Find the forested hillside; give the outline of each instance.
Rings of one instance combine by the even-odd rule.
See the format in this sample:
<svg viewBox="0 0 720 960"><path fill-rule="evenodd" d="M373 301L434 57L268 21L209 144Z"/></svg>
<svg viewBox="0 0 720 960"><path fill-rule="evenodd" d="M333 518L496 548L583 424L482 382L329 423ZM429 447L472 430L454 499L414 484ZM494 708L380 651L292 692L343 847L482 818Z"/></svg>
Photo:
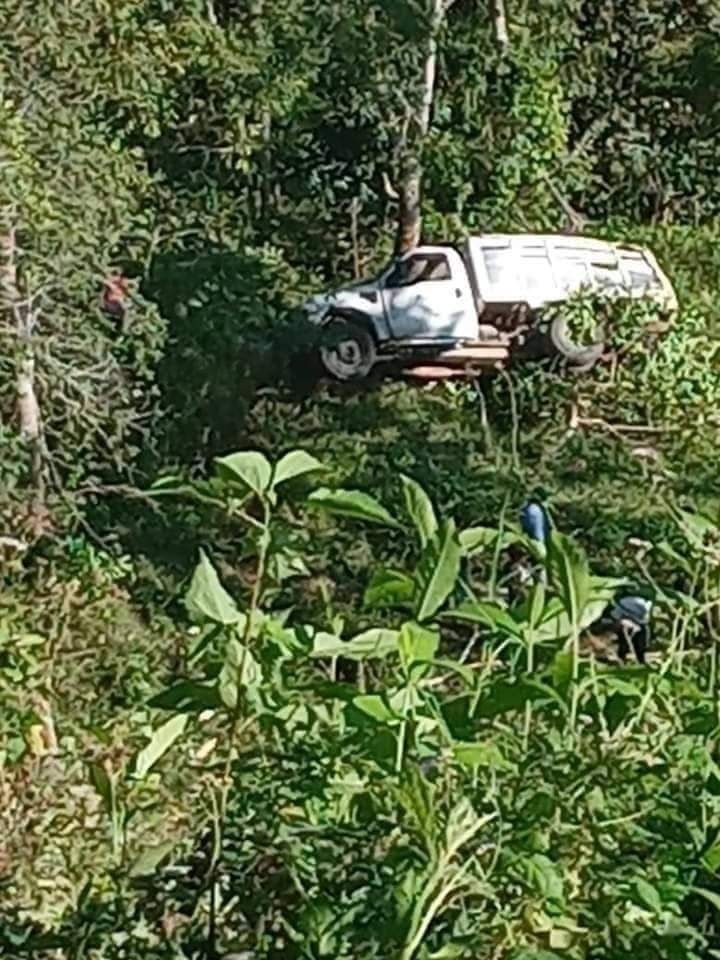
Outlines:
<svg viewBox="0 0 720 960"><path fill-rule="evenodd" d="M718 474L720 383L720 7L717 0L377 0L0 0L0 845L0 954L82 960L199 957L465 960L697 960L720 956L720 672L720 481ZM298 307L306 297L385 267L420 187L423 239L456 242L475 231L563 231L648 243L674 283L681 310L663 338L639 336L639 311L627 311L611 332L612 361L581 377L544 362L520 364L477 381L419 386L390 378L354 387L317 381L312 339ZM608 665L582 651L583 635L621 583L655 602L651 662ZM509 555L532 548L517 525L518 510L530 495L547 503L557 532L535 560L545 573L519 597L505 591Z"/></svg>

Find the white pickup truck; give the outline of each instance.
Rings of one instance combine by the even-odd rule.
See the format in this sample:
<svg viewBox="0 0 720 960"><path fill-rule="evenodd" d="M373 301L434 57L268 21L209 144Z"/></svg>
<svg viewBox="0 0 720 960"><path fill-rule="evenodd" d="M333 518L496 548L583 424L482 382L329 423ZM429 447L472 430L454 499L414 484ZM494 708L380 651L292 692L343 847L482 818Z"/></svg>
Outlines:
<svg viewBox="0 0 720 960"><path fill-rule="evenodd" d="M355 282L330 294L311 297L303 306L311 321L323 328L320 354L326 371L339 380L364 379L379 360L469 366L495 364L508 359L512 344L522 344L537 330L543 307L569 299L581 292L631 298L649 297L670 315L678 308L672 285L649 250L641 247L571 235L495 234L470 237L461 250L448 246L421 246L397 258L377 279ZM601 334L585 344L574 342L561 315L549 322L548 343L578 370L591 367L602 355L604 346Z"/></svg>

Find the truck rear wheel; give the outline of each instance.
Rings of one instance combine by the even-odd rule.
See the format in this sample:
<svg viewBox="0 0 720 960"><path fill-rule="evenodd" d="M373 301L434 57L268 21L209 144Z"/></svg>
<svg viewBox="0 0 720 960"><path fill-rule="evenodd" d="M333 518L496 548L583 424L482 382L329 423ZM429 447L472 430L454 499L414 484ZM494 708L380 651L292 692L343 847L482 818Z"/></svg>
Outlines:
<svg viewBox="0 0 720 960"><path fill-rule="evenodd" d="M596 325L594 330L588 335L579 336L570 329L566 316L559 315L554 317L550 323L548 333L553 349L567 361L568 365L574 372L581 373L590 371L598 363L605 351L605 339L602 325Z"/></svg>
<svg viewBox="0 0 720 960"><path fill-rule="evenodd" d="M360 380L368 375L376 362L377 352L374 338L364 327L353 321L338 317L330 320L323 330L323 341L320 347L320 355L324 367L331 376L342 381Z"/></svg>

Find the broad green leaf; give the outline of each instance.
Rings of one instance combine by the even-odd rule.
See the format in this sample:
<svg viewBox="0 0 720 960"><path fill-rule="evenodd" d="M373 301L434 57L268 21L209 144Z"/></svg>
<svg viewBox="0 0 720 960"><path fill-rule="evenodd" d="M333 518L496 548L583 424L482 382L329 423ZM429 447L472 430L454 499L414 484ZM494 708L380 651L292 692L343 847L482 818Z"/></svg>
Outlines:
<svg viewBox="0 0 720 960"><path fill-rule="evenodd" d="M401 475L406 508L417 530L423 547L434 537L438 529L438 525L433 506L427 494L420 484L408 476Z"/></svg>
<svg viewBox="0 0 720 960"><path fill-rule="evenodd" d="M716 840L703 855L702 860L703 864L709 872L713 873L717 872L720 867L720 840Z"/></svg>
<svg viewBox="0 0 720 960"><path fill-rule="evenodd" d="M238 686L236 677L232 670L228 670L224 665L219 676L217 688L219 697L222 703L228 710L233 711L237 707L238 699Z"/></svg>
<svg viewBox="0 0 720 960"><path fill-rule="evenodd" d="M641 878L635 879L635 888L638 897L642 904L655 913L660 913L662 910L662 902L659 894L657 890L652 884Z"/></svg>
<svg viewBox="0 0 720 960"><path fill-rule="evenodd" d="M435 631L429 630L415 623L404 623L401 628L398 643L398 647L402 661L407 665L415 661L431 661L437 651L440 640L439 634Z"/></svg>
<svg viewBox="0 0 720 960"><path fill-rule="evenodd" d="M97 764L89 764L89 771L90 781L96 792L101 799L106 812L110 816L112 816L115 804L114 793L114 784L112 779L101 765Z"/></svg>
<svg viewBox="0 0 720 960"><path fill-rule="evenodd" d="M269 489L272 478L272 468L266 457L260 451L243 451L220 458L216 458L215 462L218 476L227 481L240 484L261 496Z"/></svg>
<svg viewBox="0 0 720 960"><path fill-rule="evenodd" d="M383 506L375 499L362 491L338 489L320 488L309 495L308 502L311 506L323 509L334 514L394 528L402 527Z"/></svg>
<svg viewBox="0 0 720 960"><path fill-rule="evenodd" d="M200 554L200 561L195 570L185 601L186 607L193 618L210 620L225 625L238 624L243 618L233 600L221 585L218 575L205 553L201 549Z"/></svg>
<svg viewBox="0 0 720 960"><path fill-rule="evenodd" d="M509 529L501 531L493 527L476 526L460 531L459 536L459 541L464 555L469 556L480 552L496 544L499 536L501 550L523 540L520 534Z"/></svg>
<svg viewBox="0 0 720 960"><path fill-rule="evenodd" d="M398 651L399 631L380 628L373 628L359 634L347 641L343 641L328 634L319 634L315 636L312 653L313 657L333 657L340 656L350 659L358 660L370 658L384 657Z"/></svg>
<svg viewBox="0 0 720 960"><path fill-rule="evenodd" d="M469 601L451 610L445 611L440 615L441 619L455 620L462 622L482 624L489 628L518 638L522 636L522 627L507 610L495 604Z"/></svg>
<svg viewBox="0 0 720 960"><path fill-rule="evenodd" d="M587 559L583 551L569 538L555 531L551 534L548 556L548 564L551 576L573 627L578 630L581 615L589 599L590 589L590 573Z"/></svg>
<svg viewBox="0 0 720 960"><path fill-rule="evenodd" d="M419 591L416 608L417 619L422 622L433 616L446 600L454 588L460 569L460 561L461 553L454 522L450 519L442 522L437 538L426 545L417 570L417 579Z"/></svg>
<svg viewBox="0 0 720 960"><path fill-rule="evenodd" d="M271 559L274 563L274 575L277 582L281 583L294 577L306 577L310 576L310 572L302 558L289 551L278 551Z"/></svg>
<svg viewBox="0 0 720 960"><path fill-rule="evenodd" d="M690 889L705 899L720 913L720 894L702 887L692 886Z"/></svg>
<svg viewBox="0 0 720 960"><path fill-rule="evenodd" d="M513 766L503 755L498 746L490 741L484 742L456 742L452 748L454 757L458 763L473 768L488 767L494 769L512 769Z"/></svg>
<svg viewBox="0 0 720 960"><path fill-rule="evenodd" d="M563 641L571 635L573 627L570 617L561 600L557 598L551 598L544 607L541 618L534 631L535 639L539 641ZM579 632L585 629L601 617L607 605L613 598L618 587L623 585L623 581L611 578L590 577L590 596L581 612L579 621L576 625Z"/></svg>
<svg viewBox="0 0 720 960"><path fill-rule="evenodd" d="M422 700L416 686L412 685L401 687L401 688L388 696L388 702L395 714L405 717L413 710L417 710L422 704Z"/></svg>
<svg viewBox="0 0 720 960"><path fill-rule="evenodd" d="M148 706L157 709L172 710L178 712L201 712L207 709L216 709L221 706L216 688L208 684L204 684L192 681L182 681L162 691L148 701Z"/></svg>
<svg viewBox="0 0 720 960"><path fill-rule="evenodd" d="M543 898L560 903L564 898L562 877L555 863L543 854L535 854L525 860L524 867L527 880Z"/></svg>
<svg viewBox="0 0 720 960"><path fill-rule="evenodd" d="M145 777L153 767L164 755L181 735L186 727L188 718L187 714L180 714L173 717L164 724L155 730L148 745L136 754L133 770L135 777L141 779Z"/></svg>
<svg viewBox="0 0 720 960"><path fill-rule="evenodd" d="M275 466L272 483L273 488L284 482L305 474L316 471L322 471L326 469L322 463L306 452L301 450L294 450L284 455Z"/></svg>
<svg viewBox="0 0 720 960"><path fill-rule="evenodd" d="M399 571L380 569L374 573L364 593L363 604L368 609L378 609L406 605L412 601L416 587L414 580L409 576Z"/></svg>
<svg viewBox="0 0 720 960"><path fill-rule="evenodd" d="M257 687L262 678L260 667L252 652L237 639L231 638L227 645L225 660L218 679L218 691L223 704L229 709L234 709L237 705L238 691L240 687L249 690Z"/></svg>
<svg viewBox="0 0 720 960"><path fill-rule="evenodd" d="M564 696L568 689L572 678L573 666L573 656L572 652L560 648L555 655L552 662L551 671L553 686Z"/></svg>
<svg viewBox="0 0 720 960"><path fill-rule="evenodd" d="M394 711L389 707L381 696L377 695L361 695L355 697L352 701L353 706L365 714L371 717L379 723L388 723L395 722L399 719Z"/></svg>
<svg viewBox="0 0 720 960"><path fill-rule="evenodd" d="M167 841L160 844L148 848L139 855L131 865L129 871L129 876L134 878L154 875L159 865L171 852L175 845L176 841Z"/></svg>
<svg viewBox="0 0 720 960"><path fill-rule="evenodd" d="M560 600L554 598L547 604L540 623L534 630L535 641L544 642L560 642L566 639L572 634L573 626L570 615L564 608ZM607 599L603 598L596 600L591 600L585 607L576 626L578 631L581 632L588 627L602 615L607 605Z"/></svg>
<svg viewBox="0 0 720 960"><path fill-rule="evenodd" d="M402 807L410 816L417 826L419 833L427 847L429 853L434 854L439 825L435 802L436 788L434 784L424 776L419 768L414 765L408 765L403 771L401 784L393 789L393 793Z"/></svg>

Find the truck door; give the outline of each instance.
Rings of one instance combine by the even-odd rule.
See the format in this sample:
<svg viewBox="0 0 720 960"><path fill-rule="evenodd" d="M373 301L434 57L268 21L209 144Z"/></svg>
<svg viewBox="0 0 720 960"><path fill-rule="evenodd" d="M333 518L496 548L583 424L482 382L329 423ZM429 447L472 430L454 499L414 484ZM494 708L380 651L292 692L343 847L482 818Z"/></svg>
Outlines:
<svg viewBox="0 0 720 960"><path fill-rule="evenodd" d="M383 300L388 323L395 339L475 339L477 335L477 318L467 273L461 256L454 250L430 250L416 249L398 261L383 280Z"/></svg>

